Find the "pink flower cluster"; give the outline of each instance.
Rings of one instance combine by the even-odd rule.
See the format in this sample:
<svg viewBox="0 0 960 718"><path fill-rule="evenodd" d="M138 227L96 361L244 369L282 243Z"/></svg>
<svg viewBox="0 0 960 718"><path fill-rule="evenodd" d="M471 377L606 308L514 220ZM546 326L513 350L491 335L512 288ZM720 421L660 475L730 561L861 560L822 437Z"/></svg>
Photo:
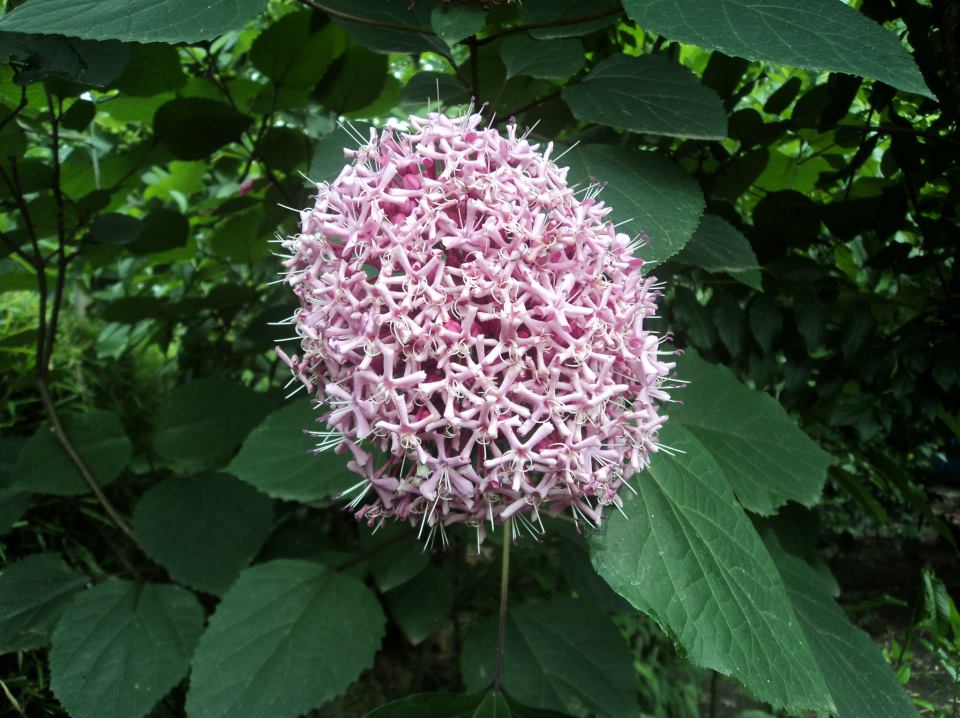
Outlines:
<svg viewBox="0 0 960 718"><path fill-rule="evenodd" d="M566 185L566 171L551 161L552 143L542 153L510 124L504 137L494 128L482 128L479 114L451 118L437 113L409 119L409 131L371 129L369 142L345 155L353 160L331 184L319 183L315 206L301 213L301 233L283 242L289 253L286 279L301 302L292 320L301 341L300 356L282 356L304 387L329 409L318 450L350 451L350 467L362 477L350 507L373 525L388 516L411 521L446 541L445 526L462 521L477 527L480 541L485 520L493 524L514 516L535 535L542 531L541 510L554 515L568 508L576 521L599 526L606 505L621 506L618 491L657 448L657 431L667 418L658 412L673 364L661 360L660 337L644 329L645 321L656 313L657 286L639 273L644 261L632 257L630 239L604 220L609 210L596 200L596 185L576 191Z"/></svg>

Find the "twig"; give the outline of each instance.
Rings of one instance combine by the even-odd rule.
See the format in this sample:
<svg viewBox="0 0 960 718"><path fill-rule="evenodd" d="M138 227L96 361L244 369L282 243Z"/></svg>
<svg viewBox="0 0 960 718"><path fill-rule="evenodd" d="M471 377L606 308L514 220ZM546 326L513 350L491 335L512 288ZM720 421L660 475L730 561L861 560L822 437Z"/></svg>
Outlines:
<svg viewBox="0 0 960 718"><path fill-rule="evenodd" d="M37 380L38 389L49 421L58 440L85 482L91 490L98 501L118 528L135 543L135 538L131 529L107 497L78 453L66 435L49 392L45 379L41 376Z"/></svg>
<svg viewBox="0 0 960 718"><path fill-rule="evenodd" d="M470 55L471 83L471 89L475 106L480 106L479 77L479 63L478 42L475 36L467 39Z"/></svg>
<svg viewBox="0 0 960 718"><path fill-rule="evenodd" d="M507 518L504 523L503 528L504 533L503 540L500 599L499 610L498 635L493 681L493 690L497 692L500 688L503 664L505 629L508 598L509 576L509 562L511 539L511 519Z"/></svg>
<svg viewBox="0 0 960 718"><path fill-rule="evenodd" d="M511 117L515 117L521 114L560 96L561 90L556 90L523 106L503 115L503 116L494 120L494 126L506 121Z"/></svg>
<svg viewBox="0 0 960 718"><path fill-rule="evenodd" d="M57 258L57 272L53 300L47 330L46 344L42 356L38 357L39 363L38 368L41 378L45 376L52 357L60 308L62 303L68 264L66 254L66 236L64 214L64 202L61 184L61 167L59 147L59 125L62 114L62 99L57 98L59 114L54 110L53 98L48 95L52 131L51 142L54 182L54 194L56 206L56 221L58 241Z"/></svg>
<svg viewBox="0 0 960 718"><path fill-rule="evenodd" d="M5 117L0 123L0 131L20 113L28 104L27 91L26 85L21 87L21 97L18 105L14 107L10 114Z"/></svg>

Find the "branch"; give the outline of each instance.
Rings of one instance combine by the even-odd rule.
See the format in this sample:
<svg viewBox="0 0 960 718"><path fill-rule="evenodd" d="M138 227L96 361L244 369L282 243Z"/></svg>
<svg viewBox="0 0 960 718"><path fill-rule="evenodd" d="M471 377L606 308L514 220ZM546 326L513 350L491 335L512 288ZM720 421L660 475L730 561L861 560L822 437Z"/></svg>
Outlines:
<svg viewBox="0 0 960 718"><path fill-rule="evenodd" d="M496 126L512 117L515 117L523 113L554 99L560 95L560 90L556 90L523 106L505 114L503 117L495 118L493 125Z"/></svg>
<svg viewBox="0 0 960 718"><path fill-rule="evenodd" d="M54 182L54 194L56 206L56 222L58 242L57 257L57 272L50 318L47 327L46 345L41 356L39 357L38 372L41 377L45 376L52 358L59 314L65 286L68 263L66 253L66 237L64 215L64 200L61 185L61 166L59 148L59 126L62 113L62 99L57 99L59 114L54 109L53 98L48 95L48 103L52 129L51 142Z"/></svg>
<svg viewBox="0 0 960 718"><path fill-rule="evenodd" d="M58 440L85 482L116 526L133 541L136 542L132 531L126 522L108 499L88 468L68 438L63 428L51 397L45 380L42 376L38 376L37 383L40 395L48 418Z"/></svg>
<svg viewBox="0 0 960 718"><path fill-rule="evenodd" d="M11 112L11 113L0 122L0 131L21 112L28 104L27 91L26 85L21 87L21 97L19 103Z"/></svg>

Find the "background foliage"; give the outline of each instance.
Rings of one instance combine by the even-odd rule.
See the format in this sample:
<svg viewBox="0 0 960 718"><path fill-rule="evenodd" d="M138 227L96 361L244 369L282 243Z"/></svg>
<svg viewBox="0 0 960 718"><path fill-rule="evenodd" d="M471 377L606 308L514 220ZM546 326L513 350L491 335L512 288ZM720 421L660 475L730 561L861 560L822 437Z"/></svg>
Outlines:
<svg viewBox="0 0 960 718"><path fill-rule="evenodd" d="M0 368L0 558L0 701L11 715L69 715L78 718L313 716L586 716L797 715L810 708L845 718L958 714L960 655L956 562L960 358L956 266L960 89L960 7L952 0L792 0L638 0L489 2L406 0L30 0L8 3L0 24ZM554 521L543 544L521 536L514 550L502 692L492 692L501 535L479 549L455 531L448 551L425 553L408 527L358 527L332 497L351 483L341 456L309 456L312 408L302 397L285 400L287 377L273 353L293 304L269 249L274 232L291 233L316 181L334 179L356 134L429 108L465 106L472 96L492 124L516 119L537 141L561 144L572 182L603 181L613 220L650 237L642 254L668 287L662 324L686 351L678 375L691 383L671 413L663 441L685 453L659 455L602 534L580 536L567 521Z"/></svg>

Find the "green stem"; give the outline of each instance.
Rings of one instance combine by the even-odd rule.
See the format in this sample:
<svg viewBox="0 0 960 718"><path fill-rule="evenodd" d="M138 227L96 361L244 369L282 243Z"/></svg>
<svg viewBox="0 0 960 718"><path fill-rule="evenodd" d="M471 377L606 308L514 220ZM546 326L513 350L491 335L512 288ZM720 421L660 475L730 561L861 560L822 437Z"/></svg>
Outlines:
<svg viewBox="0 0 960 718"><path fill-rule="evenodd" d="M509 575L509 562L511 539L511 519L508 518L504 523L504 536L502 556L501 583L498 634L493 683L493 690L499 692L500 688L504 648L505 627L508 597Z"/></svg>

